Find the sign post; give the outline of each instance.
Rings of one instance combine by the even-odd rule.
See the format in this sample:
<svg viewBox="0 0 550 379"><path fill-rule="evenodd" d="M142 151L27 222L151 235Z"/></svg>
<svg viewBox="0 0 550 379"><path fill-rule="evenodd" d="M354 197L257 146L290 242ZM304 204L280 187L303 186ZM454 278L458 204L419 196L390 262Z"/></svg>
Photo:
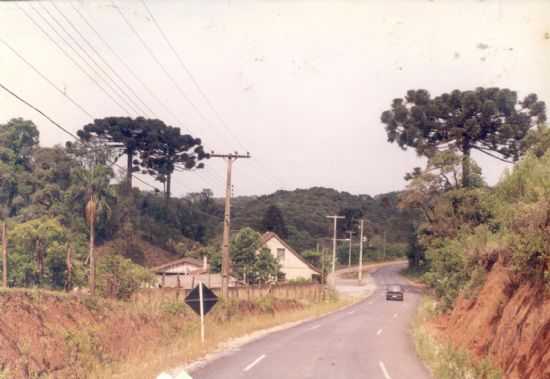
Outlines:
<svg viewBox="0 0 550 379"><path fill-rule="evenodd" d="M199 293L200 309L200 313L201 333L201 342L204 343L205 341L204 319L204 309L203 288L203 283L199 281Z"/></svg>
<svg viewBox="0 0 550 379"><path fill-rule="evenodd" d="M203 344L205 340L205 333L204 316L209 313L213 306L217 303L218 299L216 295L205 285L201 281L197 286L192 289L185 299L185 303L191 307L200 318L201 330L201 340Z"/></svg>

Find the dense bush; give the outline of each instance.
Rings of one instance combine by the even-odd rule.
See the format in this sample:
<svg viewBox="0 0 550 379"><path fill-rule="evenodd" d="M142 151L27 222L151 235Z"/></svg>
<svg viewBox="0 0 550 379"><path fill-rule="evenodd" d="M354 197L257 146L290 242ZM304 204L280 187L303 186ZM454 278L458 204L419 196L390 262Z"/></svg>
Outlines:
<svg viewBox="0 0 550 379"><path fill-rule="evenodd" d="M97 290L102 296L123 299L129 299L134 292L144 285L152 285L155 280L155 276L149 271L141 266L134 264L131 260L116 254L107 254L99 260L97 268Z"/></svg>

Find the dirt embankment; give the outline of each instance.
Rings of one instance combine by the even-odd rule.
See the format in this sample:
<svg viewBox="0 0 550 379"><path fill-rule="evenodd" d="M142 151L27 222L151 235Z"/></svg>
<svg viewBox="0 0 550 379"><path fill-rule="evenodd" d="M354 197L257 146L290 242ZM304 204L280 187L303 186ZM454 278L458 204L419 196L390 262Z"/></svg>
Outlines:
<svg viewBox="0 0 550 379"><path fill-rule="evenodd" d="M505 379L550 379L550 297L544 292L544 288L525 281L514 280L513 276L499 258L491 267L486 280L478 295L468 298L461 296L450 314L437 320L436 325L457 344L468 349L478 357L489 357L495 366L501 368Z"/></svg>
<svg viewBox="0 0 550 379"><path fill-rule="evenodd" d="M0 375L14 379L46 376L50 378L86 378L96 367L121 362L131 357L135 357L147 350L166 343L178 335L182 336L196 328L196 317L189 308L179 303L168 303L153 307L149 304L133 304L33 290L1 290L0 295ZM222 323L232 319L287 310L302 309L302 304L292 300L272 300L262 303L255 303L244 301L218 304L209 317L216 322Z"/></svg>

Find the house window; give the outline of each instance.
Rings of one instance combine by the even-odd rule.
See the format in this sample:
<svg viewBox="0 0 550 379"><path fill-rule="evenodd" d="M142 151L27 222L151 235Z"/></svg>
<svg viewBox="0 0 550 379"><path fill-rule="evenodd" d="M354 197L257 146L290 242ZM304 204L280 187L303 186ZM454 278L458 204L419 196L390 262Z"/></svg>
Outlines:
<svg viewBox="0 0 550 379"><path fill-rule="evenodd" d="M283 248L278 248L277 251L277 258L279 262L284 262L285 256L285 249Z"/></svg>

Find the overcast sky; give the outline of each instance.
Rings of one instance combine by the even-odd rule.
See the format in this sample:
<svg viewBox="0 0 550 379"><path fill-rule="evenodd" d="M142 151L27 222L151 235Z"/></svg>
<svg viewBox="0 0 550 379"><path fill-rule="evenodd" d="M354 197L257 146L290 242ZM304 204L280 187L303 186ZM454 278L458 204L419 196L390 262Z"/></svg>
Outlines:
<svg viewBox="0 0 550 379"><path fill-rule="evenodd" d="M360 194L375 194L404 188L403 174L422 163L412 151L403 152L396 145L387 143L380 115L396 97L401 97L410 88L425 88L435 95L458 88L465 90L481 86L509 87L523 96L533 92L550 102L550 1L384 1L148 1L147 5L216 112L209 106L157 30L141 1L87 1L0 4L0 37L95 118L123 115L157 117L202 139L207 149L219 152L250 151L252 159L237 161L233 174L235 195L265 194L275 190L325 186ZM0 81L73 132L92 120L89 115L67 100L0 42ZM42 146L63 143L69 138L43 118L0 89L0 123L17 116L33 120L40 130ZM29 20L23 9L59 43L99 84L104 76L97 66L95 75L87 65L94 60L140 106L126 113L68 58ZM177 173L173 188L175 196L209 187L219 196L223 194L224 162L211 159L203 173ZM87 57L74 45L87 62L82 62L49 28L43 17L54 27L63 26L91 57ZM506 165L476 155L490 184L496 182ZM119 8L147 44L145 49L115 7ZM118 59L91 30L87 20L116 51ZM118 74L113 74L86 44L92 45ZM87 41L71 28L64 17L68 18ZM146 49L164 65L167 75ZM142 178L160 187L151 177ZM65 35L67 43L75 43ZM137 98L125 86L131 87Z"/></svg>

